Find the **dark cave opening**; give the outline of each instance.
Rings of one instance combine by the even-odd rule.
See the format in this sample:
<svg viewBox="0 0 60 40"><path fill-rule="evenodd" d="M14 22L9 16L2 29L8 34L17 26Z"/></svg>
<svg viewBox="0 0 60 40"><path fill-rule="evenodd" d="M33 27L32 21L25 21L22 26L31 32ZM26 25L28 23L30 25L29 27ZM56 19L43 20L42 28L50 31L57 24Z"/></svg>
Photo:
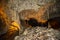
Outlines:
<svg viewBox="0 0 60 40"><path fill-rule="evenodd" d="M38 23L36 19L32 18L28 19L30 20L25 20L27 24L28 23L30 26L34 27L38 26Z"/></svg>
<svg viewBox="0 0 60 40"><path fill-rule="evenodd" d="M33 27L39 26L44 27L48 25L48 23L46 23L38 22L36 19L32 18L28 19L30 20L25 20L27 24L31 25Z"/></svg>

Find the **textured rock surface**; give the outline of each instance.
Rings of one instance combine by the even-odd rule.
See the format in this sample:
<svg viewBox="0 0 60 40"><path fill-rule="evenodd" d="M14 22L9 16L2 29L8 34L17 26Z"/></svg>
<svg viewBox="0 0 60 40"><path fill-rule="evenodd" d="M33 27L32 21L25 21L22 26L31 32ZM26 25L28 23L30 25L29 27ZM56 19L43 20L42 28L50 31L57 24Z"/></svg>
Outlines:
<svg viewBox="0 0 60 40"><path fill-rule="evenodd" d="M15 38L15 40L19 39L20 40L60 40L60 38L58 37L60 37L59 33L60 35L60 31L52 29L53 28L49 29L48 29L44 27L35 27L33 28L29 28L25 29L25 31L21 34L20 35L20 36ZM59 35L59 36L58 36L58 35Z"/></svg>
<svg viewBox="0 0 60 40"><path fill-rule="evenodd" d="M38 11L39 8L43 5L50 2L56 2L53 0L9 0L7 6L6 8L5 6L5 11L7 12L11 19L17 21L19 24L19 18L18 13L23 10L26 9L33 9L37 11ZM44 13L47 15L49 14ZM54 6L54 8L55 8L55 7ZM10 15L11 15L11 16L10 17Z"/></svg>
<svg viewBox="0 0 60 40"><path fill-rule="evenodd" d="M52 0L9 0L6 8L5 9L5 10L8 14L12 20L17 21L19 24L19 18L18 14L21 10L28 9L35 9L37 12L40 7L41 6L45 4L46 3L55 1L54 2L56 1ZM44 27L40 28L42 27L36 27L34 28L29 28L25 29L23 33L16 37L15 36L15 40L59 40L60 35L60 31L52 29L47 29Z"/></svg>

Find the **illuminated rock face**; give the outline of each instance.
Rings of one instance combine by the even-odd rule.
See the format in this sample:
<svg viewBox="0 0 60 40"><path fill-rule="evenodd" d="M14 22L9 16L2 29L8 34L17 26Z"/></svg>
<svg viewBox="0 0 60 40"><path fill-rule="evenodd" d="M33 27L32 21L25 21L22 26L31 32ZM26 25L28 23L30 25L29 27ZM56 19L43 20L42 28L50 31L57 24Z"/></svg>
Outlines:
<svg viewBox="0 0 60 40"><path fill-rule="evenodd" d="M0 36L0 40L14 40L14 37L18 35L19 35L19 26L16 22L12 22L12 24L9 28L5 34L1 35Z"/></svg>
<svg viewBox="0 0 60 40"><path fill-rule="evenodd" d="M49 3L45 5L40 7L40 9L36 12L35 10L31 9L22 10L19 14L20 18L21 19L25 20L29 20L30 18L34 18L35 19L39 22L45 22L47 20L43 18L43 17L45 13L49 7L50 6L54 5L52 4L54 3Z"/></svg>
<svg viewBox="0 0 60 40"><path fill-rule="evenodd" d="M10 21L8 16L7 15L4 11L3 7L1 7L0 10L0 40L13 40L16 35L19 35L19 30L20 28L18 24L14 21L12 22Z"/></svg>
<svg viewBox="0 0 60 40"><path fill-rule="evenodd" d="M4 9L8 7L6 7L7 3L6 5L7 2L5 2L9 0L0 0L0 40L13 40L15 36L19 34L18 32L19 30L18 26L19 27L17 23L15 22L11 23L11 19L10 21L9 19L8 13L5 12L6 9ZM11 24L12 24L12 25L11 26ZM15 26L12 26L13 25Z"/></svg>
<svg viewBox="0 0 60 40"><path fill-rule="evenodd" d="M19 13L20 19L27 20L28 20L34 16L36 15L36 11L33 9L25 9L27 10L23 10Z"/></svg>

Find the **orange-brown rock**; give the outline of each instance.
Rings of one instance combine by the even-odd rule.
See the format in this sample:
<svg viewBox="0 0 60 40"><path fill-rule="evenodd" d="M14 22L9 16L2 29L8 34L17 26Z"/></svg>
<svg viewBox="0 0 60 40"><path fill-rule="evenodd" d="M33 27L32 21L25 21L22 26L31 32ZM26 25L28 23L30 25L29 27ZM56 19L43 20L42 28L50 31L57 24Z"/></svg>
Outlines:
<svg viewBox="0 0 60 40"><path fill-rule="evenodd" d="M5 12L4 13L4 8L2 6L0 9L0 40L13 40L16 35L19 35L19 31L20 27L19 26L15 21L11 22L9 19L9 18Z"/></svg>

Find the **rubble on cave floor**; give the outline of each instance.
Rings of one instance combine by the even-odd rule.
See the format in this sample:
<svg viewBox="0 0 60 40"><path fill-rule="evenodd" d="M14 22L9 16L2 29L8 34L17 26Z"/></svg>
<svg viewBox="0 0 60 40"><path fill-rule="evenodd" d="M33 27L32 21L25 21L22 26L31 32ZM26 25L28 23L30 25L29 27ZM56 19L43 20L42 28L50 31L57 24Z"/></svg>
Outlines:
<svg viewBox="0 0 60 40"><path fill-rule="evenodd" d="M33 27L31 28L24 29L26 30L21 34L20 35L20 36L15 37L15 40L59 40L60 38L59 39L60 35L59 36L60 32L59 30L55 30L51 28L50 29L43 27Z"/></svg>

